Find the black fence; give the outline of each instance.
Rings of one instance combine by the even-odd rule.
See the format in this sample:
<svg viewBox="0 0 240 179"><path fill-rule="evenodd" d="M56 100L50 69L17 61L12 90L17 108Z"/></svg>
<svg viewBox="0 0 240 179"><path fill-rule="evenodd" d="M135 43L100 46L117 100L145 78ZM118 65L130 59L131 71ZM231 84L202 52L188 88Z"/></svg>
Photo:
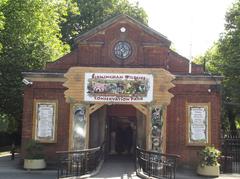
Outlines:
<svg viewBox="0 0 240 179"><path fill-rule="evenodd" d="M231 132L223 134L222 139L222 156L223 156L221 160L221 169L223 173L240 173L240 131L233 131L235 132Z"/></svg>
<svg viewBox="0 0 240 179"><path fill-rule="evenodd" d="M58 158L59 159L58 164L58 178L73 177L77 177L86 175L90 175L89 176L95 172L99 166L102 161L103 163L104 157L104 144L100 147L85 150L71 151L63 151L57 152Z"/></svg>
<svg viewBox="0 0 240 179"><path fill-rule="evenodd" d="M175 179L176 167L176 161L179 156L175 155L164 154L156 152L147 151L139 148L137 148L136 151L136 171L137 175L141 177L143 175L147 176L148 177L160 178Z"/></svg>
<svg viewBox="0 0 240 179"><path fill-rule="evenodd" d="M0 147L12 146L10 145L14 144L19 146L21 143L21 134L17 133L17 132L10 134L4 132L0 132Z"/></svg>

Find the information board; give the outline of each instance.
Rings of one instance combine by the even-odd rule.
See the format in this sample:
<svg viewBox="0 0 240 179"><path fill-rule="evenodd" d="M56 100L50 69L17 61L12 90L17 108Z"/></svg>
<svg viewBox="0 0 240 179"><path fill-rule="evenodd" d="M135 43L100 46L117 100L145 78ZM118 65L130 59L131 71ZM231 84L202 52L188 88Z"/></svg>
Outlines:
<svg viewBox="0 0 240 179"><path fill-rule="evenodd" d="M35 106L34 104L35 109L34 120L34 139L38 141L50 143L52 142L56 142L56 120L57 102L55 101L51 101L35 100Z"/></svg>
<svg viewBox="0 0 240 179"><path fill-rule="evenodd" d="M209 109L209 104L201 104L193 103L187 105L187 144L190 145L204 145L209 143L210 134L210 130L209 124L210 126Z"/></svg>

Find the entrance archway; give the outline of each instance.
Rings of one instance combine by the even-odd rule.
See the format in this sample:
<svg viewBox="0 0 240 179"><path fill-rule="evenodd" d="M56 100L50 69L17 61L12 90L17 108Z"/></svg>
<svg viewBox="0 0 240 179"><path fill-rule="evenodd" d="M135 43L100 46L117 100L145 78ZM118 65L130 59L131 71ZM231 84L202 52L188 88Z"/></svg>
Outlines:
<svg viewBox="0 0 240 179"><path fill-rule="evenodd" d="M163 69L123 68L100 68L78 67L72 67L64 76L68 79L63 85L68 88L64 93L67 102L71 104L70 125L69 146L70 150L75 149L83 149L89 147L90 135L90 116L96 111L106 105L130 105L134 107L145 116L145 150L152 150L161 152L165 152L166 146L166 114L167 106L173 96L168 90L173 87L172 81L175 77L170 73ZM74 148L73 143L78 143L80 142L84 145L76 146L80 148ZM84 115L79 118L78 113L80 111L84 111ZM83 122L81 124L77 123L80 118Z"/></svg>

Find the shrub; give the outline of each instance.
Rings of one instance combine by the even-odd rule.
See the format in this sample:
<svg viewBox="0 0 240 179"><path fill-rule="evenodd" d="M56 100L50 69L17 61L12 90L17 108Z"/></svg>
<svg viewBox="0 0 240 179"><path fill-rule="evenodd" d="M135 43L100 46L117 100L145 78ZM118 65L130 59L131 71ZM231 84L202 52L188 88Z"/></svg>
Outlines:
<svg viewBox="0 0 240 179"><path fill-rule="evenodd" d="M24 158L29 159L42 159L44 158L43 151L43 145L34 140L29 140L26 144L25 148L26 152L26 157Z"/></svg>
<svg viewBox="0 0 240 179"><path fill-rule="evenodd" d="M219 158L221 154L221 152L214 147L212 145L212 147L210 146L206 146L200 153L201 161L200 165L203 166L215 166L219 164L218 161Z"/></svg>

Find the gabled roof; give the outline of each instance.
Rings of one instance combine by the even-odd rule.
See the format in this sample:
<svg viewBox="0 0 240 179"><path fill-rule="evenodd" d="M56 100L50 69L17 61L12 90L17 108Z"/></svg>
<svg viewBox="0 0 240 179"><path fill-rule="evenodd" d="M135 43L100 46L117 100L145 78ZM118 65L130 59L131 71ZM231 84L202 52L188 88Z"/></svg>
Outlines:
<svg viewBox="0 0 240 179"><path fill-rule="evenodd" d="M136 25L144 31L149 34L155 36L160 37L166 44L166 45L170 46L171 42L171 41L167 39L168 38L150 27L144 24L129 16L124 14L120 14L120 15L115 16L112 18L99 25L92 29L82 34L75 38L75 43L86 40L95 34L105 29L118 21L126 20L127 21Z"/></svg>

